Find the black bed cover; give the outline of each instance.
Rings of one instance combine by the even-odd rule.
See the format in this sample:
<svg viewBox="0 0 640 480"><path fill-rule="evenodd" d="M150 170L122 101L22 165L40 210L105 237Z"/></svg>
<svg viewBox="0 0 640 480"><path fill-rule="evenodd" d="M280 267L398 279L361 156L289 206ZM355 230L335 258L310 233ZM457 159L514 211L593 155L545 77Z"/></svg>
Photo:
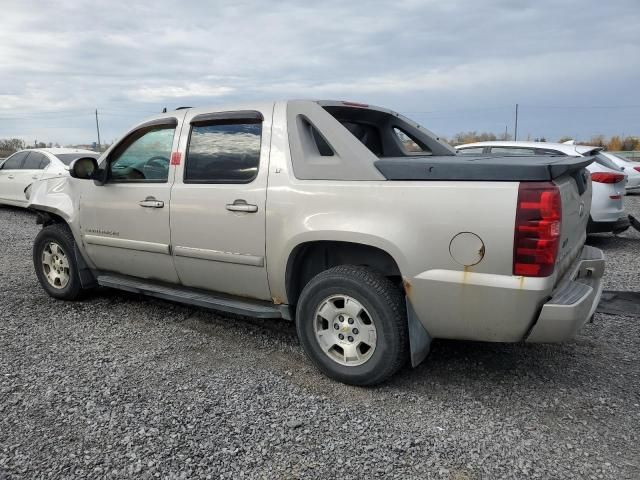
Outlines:
<svg viewBox="0 0 640 480"><path fill-rule="evenodd" d="M421 156L382 158L375 162L376 168L384 175L387 180L426 180L443 181L447 180L464 181L550 181L564 175L573 175L594 161L594 157L550 156L479 156L460 155L456 156Z"/></svg>

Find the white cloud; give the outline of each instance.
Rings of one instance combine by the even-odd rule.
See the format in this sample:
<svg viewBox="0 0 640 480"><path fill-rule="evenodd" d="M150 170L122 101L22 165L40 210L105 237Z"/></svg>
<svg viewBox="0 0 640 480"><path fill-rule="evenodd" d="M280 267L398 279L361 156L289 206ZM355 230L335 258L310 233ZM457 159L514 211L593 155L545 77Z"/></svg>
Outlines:
<svg viewBox="0 0 640 480"><path fill-rule="evenodd" d="M146 86L127 92L131 99L135 101L158 102L189 97L222 97L230 94L234 92L234 87L218 86L201 83L189 82L183 85L167 85L154 87Z"/></svg>
<svg viewBox="0 0 640 480"><path fill-rule="evenodd" d="M93 130L90 116L79 117L68 134L57 124L38 122L38 111L90 112L97 107L104 111L104 137L115 138L142 114L174 106L288 97L321 97L346 98L384 105L399 111L458 111L462 109L490 109L514 104L620 104L637 96L637 79L640 75L640 5L637 0L617 0L615 13L609 3L597 0L529 1L518 0L456 1L434 0L374 0L352 3L334 0L309 5L291 0L272 2L253 0L184 1L179 4L165 0L132 2L114 1L65 0L53 3L28 0L4 0L0 42L0 136L50 131L52 141L86 141L76 133L84 130L89 138ZM504 128L504 118L485 116L449 115L448 120L431 117L417 120L436 122L426 126L450 134L463 129ZM629 132L628 117L612 111L597 124L594 118L574 114L562 120L584 136L602 124L603 132ZM531 112L540 124L552 129L564 127L547 121L544 111ZM30 121L16 121L17 116L28 116Z"/></svg>

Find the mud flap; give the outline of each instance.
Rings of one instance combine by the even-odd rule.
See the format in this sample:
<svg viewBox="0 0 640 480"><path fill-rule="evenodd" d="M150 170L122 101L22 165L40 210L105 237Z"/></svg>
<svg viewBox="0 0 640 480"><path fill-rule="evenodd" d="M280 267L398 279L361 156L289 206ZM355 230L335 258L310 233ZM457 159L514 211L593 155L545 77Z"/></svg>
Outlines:
<svg viewBox="0 0 640 480"><path fill-rule="evenodd" d="M89 267L85 261L80 251L76 244L74 251L81 286L85 289L97 287L98 285L97 281L93 272Z"/></svg>
<svg viewBox="0 0 640 480"><path fill-rule="evenodd" d="M408 298L406 298L406 308L407 312L411 363L412 367L415 368L426 358L430 351L430 347L432 339L418 318Z"/></svg>
<svg viewBox="0 0 640 480"><path fill-rule="evenodd" d="M636 230L640 232L640 221L639 221L634 217L632 215L628 215L629 222L632 227Z"/></svg>

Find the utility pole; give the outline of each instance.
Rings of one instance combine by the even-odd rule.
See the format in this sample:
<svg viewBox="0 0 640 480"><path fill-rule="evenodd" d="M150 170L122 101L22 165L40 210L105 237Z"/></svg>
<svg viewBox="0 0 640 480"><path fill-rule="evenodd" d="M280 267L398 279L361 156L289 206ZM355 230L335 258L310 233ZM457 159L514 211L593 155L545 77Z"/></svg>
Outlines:
<svg viewBox="0 0 640 480"><path fill-rule="evenodd" d="M515 120L514 137L514 141L517 141L518 125L518 105L516 102L515 109Z"/></svg>
<svg viewBox="0 0 640 480"><path fill-rule="evenodd" d="M504 141L507 141L508 139L508 128L506 124L505 126Z"/></svg>
<svg viewBox="0 0 640 480"><path fill-rule="evenodd" d="M98 151L101 151L101 143L99 126L98 115L98 111L96 107L95 114L96 124L98 140Z"/></svg>

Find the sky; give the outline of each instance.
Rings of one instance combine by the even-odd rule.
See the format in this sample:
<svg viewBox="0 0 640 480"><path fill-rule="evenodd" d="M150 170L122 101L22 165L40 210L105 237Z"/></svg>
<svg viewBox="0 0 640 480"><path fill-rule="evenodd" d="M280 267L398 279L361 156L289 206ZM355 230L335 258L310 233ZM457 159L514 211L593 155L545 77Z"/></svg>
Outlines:
<svg viewBox="0 0 640 480"><path fill-rule="evenodd" d="M404 114L446 138L463 131L513 132L515 103L519 104L518 139L544 137L552 141L563 135L585 140L596 134L640 135L640 0L449 0L343 1L325 0L321 2L237 0L181 1L60 0L54 1L2 0L0 30L0 138L22 137L27 142L91 143L97 140L95 114L98 109L102 142L110 142L122 135L133 124L167 107L216 105L294 98L342 99L384 106Z"/></svg>

